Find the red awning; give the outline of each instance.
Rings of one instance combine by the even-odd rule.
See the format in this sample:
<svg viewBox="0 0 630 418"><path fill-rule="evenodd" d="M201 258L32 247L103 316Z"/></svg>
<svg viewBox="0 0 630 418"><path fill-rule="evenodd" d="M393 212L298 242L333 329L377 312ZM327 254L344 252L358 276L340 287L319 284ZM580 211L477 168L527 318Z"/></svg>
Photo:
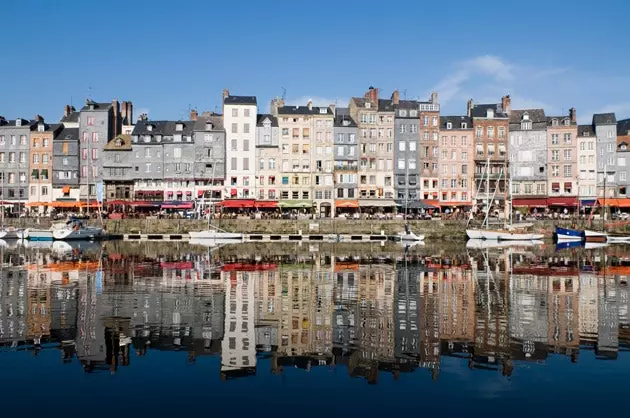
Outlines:
<svg viewBox="0 0 630 418"><path fill-rule="evenodd" d="M161 206L161 208L166 209L192 209L193 207L193 202L164 202Z"/></svg>
<svg viewBox="0 0 630 418"><path fill-rule="evenodd" d="M222 271L252 271L269 270L273 270L277 269L277 265L268 263L259 264L247 263L232 263L228 264L224 264L221 268Z"/></svg>
<svg viewBox="0 0 630 418"><path fill-rule="evenodd" d="M547 205L550 206L578 207L578 201L577 197L550 197L548 198L547 199Z"/></svg>
<svg viewBox="0 0 630 418"><path fill-rule="evenodd" d="M224 208L251 208L255 207L255 200L253 199L229 199L223 201L222 204Z"/></svg>
<svg viewBox="0 0 630 418"><path fill-rule="evenodd" d="M204 196L205 192L206 191L200 190L198 190L197 196L200 197Z"/></svg>
<svg viewBox="0 0 630 418"><path fill-rule="evenodd" d="M130 205L131 203L130 201L120 200L113 200L111 201L106 201L105 205Z"/></svg>
<svg viewBox="0 0 630 418"><path fill-rule="evenodd" d="M168 197L169 196L172 196L174 194L172 193L174 192L171 191L167 192Z"/></svg>
<svg viewBox="0 0 630 418"><path fill-rule="evenodd" d="M545 198L524 198L520 199L513 199L512 206L515 207L546 207L547 205L547 199Z"/></svg>
<svg viewBox="0 0 630 418"><path fill-rule="evenodd" d="M160 202L148 201L132 201L131 203L130 201L130 206L141 207L158 207L160 206Z"/></svg>
<svg viewBox="0 0 630 418"><path fill-rule="evenodd" d="M258 208L277 208L278 206L278 202L276 201L256 201L255 203L255 207Z"/></svg>
<svg viewBox="0 0 630 418"><path fill-rule="evenodd" d="M441 201L443 202L439 202L439 206L445 207L448 206L457 207L459 206L463 207L468 206L472 206L472 202L458 201Z"/></svg>

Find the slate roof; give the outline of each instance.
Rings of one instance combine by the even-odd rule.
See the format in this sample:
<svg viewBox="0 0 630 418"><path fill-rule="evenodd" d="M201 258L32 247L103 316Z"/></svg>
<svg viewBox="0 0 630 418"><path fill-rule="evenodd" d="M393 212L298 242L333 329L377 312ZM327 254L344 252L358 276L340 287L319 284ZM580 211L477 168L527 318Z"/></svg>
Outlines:
<svg viewBox="0 0 630 418"><path fill-rule="evenodd" d="M338 116L344 115L349 116L350 114L349 108L347 107L337 107L335 110L335 114Z"/></svg>
<svg viewBox="0 0 630 418"><path fill-rule="evenodd" d="M497 104L474 104L471 110L471 117L476 118L487 118L487 109L492 109L494 112L494 118L506 118L509 116L503 112L499 112L500 106Z"/></svg>
<svg viewBox="0 0 630 418"><path fill-rule="evenodd" d="M335 116L334 125L336 127L352 128L356 128L357 126L356 122L348 115L344 114L343 114ZM343 123L345 122L346 124Z"/></svg>
<svg viewBox="0 0 630 418"><path fill-rule="evenodd" d="M630 119L625 119L617 122L617 135L620 136L625 136L630 135L629 130L630 132Z"/></svg>
<svg viewBox="0 0 630 418"><path fill-rule="evenodd" d="M108 142L103 148L104 150L109 151L132 151L131 135L121 134L115 137ZM122 146L116 146L116 142L119 138L122 142Z"/></svg>
<svg viewBox="0 0 630 418"><path fill-rule="evenodd" d="M60 122L73 123L78 123L79 121L80 112L74 111L67 116L64 115L61 119Z"/></svg>
<svg viewBox="0 0 630 418"><path fill-rule="evenodd" d="M411 110L415 109L419 109L419 102L415 100L400 100L398 105L394 105L396 108L401 109L411 109Z"/></svg>
<svg viewBox="0 0 630 418"><path fill-rule="evenodd" d="M81 110L82 111L90 111L90 107L89 109L90 104L94 104L94 110L107 110L112 107L112 103L110 102L103 103L95 102L91 100L87 100L86 103Z"/></svg>
<svg viewBox="0 0 630 418"><path fill-rule="evenodd" d="M224 98L224 104L233 105L256 105L257 101L256 96L233 96L231 95Z"/></svg>
<svg viewBox="0 0 630 418"><path fill-rule="evenodd" d="M365 108L365 104L366 102L370 102L368 99L360 97L353 97L352 96L351 101L354 102L356 107L361 108ZM370 109L377 110L375 109L371 107Z"/></svg>
<svg viewBox="0 0 630 418"><path fill-rule="evenodd" d="M79 141L79 128L64 128L56 134L53 139L55 141Z"/></svg>
<svg viewBox="0 0 630 418"><path fill-rule="evenodd" d="M566 115L562 116L548 116L547 118L547 122L548 126L551 126L554 119L558 120L559 125L563 127L564 121L564 120L568 120L570 121L570 125L574 126L577 125L577 122L573 122L570 120L570 116Z"/></svg>
<svg viewBox="0 0 630 418"><path fill-rule="evenodd" d="M137 121L131 136L151 135L153 140L149 143L155 142L155 135L162 135L162 142L168 142L172 140L174 134L180 134L188 136L192 136L195 125L195 121ZM184 125L182 131L176 131L176 125L180 123ZM153 127L149 132L148 128L149 124ZM138 144L146 143L146 142L139 140Z"/></svg>
<svg viewBox="0 0 630 418"><path fill-rule="evenodd" d="M45 128L45 132L54 132L58 130L64 126L60 123L56 124L50 124L44 123ZM40 123L36 122L31 125L31 129L32 131L36 131L38 127L39 124Z"/></svg>
<svg viewBox="0 0 630 418"><path fill-rule="evenodd" d="M616 124L616 117L614 113L603 113L601 114L594 114L593 117L593 124L596 125L603 125Z"/></svg>
<svg viewBox="0 0 630 418"><path fill-rule="evenodd" d="M446 126L449 121L452 125L452 130L468 129L472 131L473 125L471 117L463 116L440 116L440 129L447 129ZM462 123L466 123L466 128L462 128L461 125Z"/></svg>
<svg viewBox="0 0 630 418"><path fill-rule="evenodd" d="M224 128L223 119L221 115L212 114L214 115L203 115L199 117L194 123L193 130L196 131L206 131L206 123L208 122L212 123L213 127L212 131L222 131Z"/></svg>
<svg viewBox="0 0 630 418"><path fill-rule="evenodd" d="M10 120L0 119L0 127L13 128L21 128L29 127L36 123L36 121L30 121L25 119L19 118L15 120ZM16 126L16 120L21 120L21 126Z"/></svg>
<svg viewBox="0 0 630 418"><path fill-rule="evenodd" d="M378 102L378 111L381 112L392 112L394 111L394 107L393 103L391 99L379 99Z"/></svg>
<svg viewBox="0 0 630 418"><path fill-rule="evenodd" d="M578 136L580 137L584 137L586 136L591 137L595 137L595 133L592 125L588 124L590 125L578 125Z"/></svg>
<svg viewBox="0 0 630 418"><path fill-rule="evenodd" d="M532 130L542 130L546 129L547 119L544 113L544 109L525 109L521 110L513 110L510 114L509 118L510 130L521 131L521 122L523 117L526 113L529 115L529 119L532 123Z"/></svg>
<svg viewBox="0 0 630 418"><path fill-rule="evenodd" d="M264 123L265 119L269 119L272 127L278 127L278 122L276 117L270 114L258 114L257 117L257 126L263 126L263 121Z"/></svg>
<svg viewBox="0 0 630 418"><path fill-rule="evenodd" d="M328 115L333 115L332 109L323 107L312 106L309 110L308 106L284 106L278 108L278 114L287 115L317 115L321 114ZM320 113L320 109L325 109L325 113Z"/></svg>

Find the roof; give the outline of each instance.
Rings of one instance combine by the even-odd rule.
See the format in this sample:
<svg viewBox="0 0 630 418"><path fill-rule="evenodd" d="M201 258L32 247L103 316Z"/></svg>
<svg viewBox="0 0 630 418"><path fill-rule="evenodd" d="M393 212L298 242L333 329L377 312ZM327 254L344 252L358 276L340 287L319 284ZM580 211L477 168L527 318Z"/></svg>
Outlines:
<svg viewBox="0 0 630 418"><path fill-rule="evenodd" d="M76 111L73 111L67 116L64 115L61 119L60 122L73 123L78 123L79 121L80 112Z"/></svg>
<svg viewBox="0 0 630 418"><path fill-rule="evenodd" d="M90 111L90 105L94 105L94 110L108 110L112 107L112 103L111 102L101 103L96 102L92 100L87 100L86 103L81 110L82 111Z"/></svg>
<svg viewBox="0 0 630 418"><path fill-rule="evenodd" d="M548 116L547 119L547 124L551 126L552 122L554 119L559 121L560 122L565 120L569 120L570 121L570 125L574 126L577 125L577 122L571 121L571 117L569 115L566 115L562 116Z"/></svg>
<svg viewBox="0 0 630 418"><path fill-rule="evenodd" d="M206 131L206 125L208 122L212 124L212 131L222 131L224 128L223 119L221 115L202 115L194 122L193 131Z"/></svg>
<svg viewBox="0 0 630 418"><path fill-rule="evenodd" d="M25 128L30 127L37 122L35 121L30 121L25 119L19 118L14 120L10 120L0 119L0 127L11 128ZM16 126L16 120L20 120L21 122L21 126Z"/></svg>
<svg viewBox="0 0 630 418"><path fill-rule="evenodd" d="M617 135L620 136L625 136L630 135L629 130L630 132L630 119L625 119L617 122Z"/></svg>
<svg viewBox="0 0 630 418"><path fill-rule="evenodd" d="M293 114L298 115L317 115L321 114L326 115L333 115L332 109L324 107L320 107L312 106L310 108L307 106L284 106L278 108L278 114L289 115ZM323 113L319 112L324 109Z"/></svg>
<svg viewBox="0 0 630 418"><path fill-rule="evenodd" d="M411 109L411 110L420 108L419 107L419 102L415 100L400 100L398 104L399 105L395 105L396 108L401 109Z"/></svg>
<svg viewBox="0 0 630 418"><path fill-rule="evenodd" d="M133 136L138 135L138 136L143 135L162 135L164 141L168 141L174 134L192 135L195 125L195 121L153 121L148 120L144 121L137 121L137 122L132 133ZM177 124L183 124L183 129L177 132L176 128ZM153 126L151 130L148 129L149 126Z"/></svg>
<svg viewBox="0 0 630 418"><path fill-rule="evenodd" d="M378 111L381 112L392 112L394 111L394 107L393 103L391 99L379 99L378 102Z"/></svg>
<svg viewBox="0 0 630 418"><path fill-rule="evenodd" d="M487 118L487 111L491 108L494 112L494 117L499 118L507 118L508 115L499 111L500 106L496 104L474 104L471 110L471 117L476 118Z"/></svg>
<svg viewBox="0 0 630 418"><path fill-rule="evenodd" d="M273 127L278 127L278 122L276 117L270 114L258 114L257 117L257 126L263 126L263 122L268 119L269 120L270 120L272 128Z"/></svg>
<svg viewBox="0 0 630 418"><path fill-rule="evenodd" d="M104 150L109 151L130 151L132 148L131 139L131 135L121 134L115 137L108 142L103 148ZM120 139L120 145L117 144Z"/></svg>
<svg viewBox="0 0 630 418"><path fill-rule="evenodd" d="M58 130L64 126L60 123L56 124L50 124L44 123L45 128L45 132L54 132ZM31 130L36 130L39 123L35 121L31 125Z"/></svg>
<svg viewBox="0 0 630 418"><path fill-rule="evenodd" d="M594 114L593 117L593 124L596 125L601 125L616 124L616 117L614 113L602 113L600 114Z"/></svg>
<svg viewBox="0 0 630 418"><path fill-rule="evenodd" d="M529 118L532 123L532 130L542 130L546 129L547 119L544 113L544 109L525 109L521 110L512 110L509 116L510 130L514 130L518 131L521 130L521 122L526 114Z"/></svg>
<svg viewBox="0 0 630 418"><path fill-rule="evenodd" d="M336 116L334 121L334 125L335 127L356 128L357 126L356 122L348 115L342 114Z"/></svg>
<svg viewBox="0 0 630 418"><path fill-rule="evenodd" d="M595 133L592 125L588 124L590 125L578 125L578 136L582 137L586 136L595 137Z"/></svg>
<svg viewBox="0 0 630 418"><path fill-rule="evenodd" d="M472 131L473 126L471 117L463 116L440 116L440 125L441 129L445 129L449 121L452 125L452 129L471 129ZM461 125L462 123L466 123L466 128L462 128Z"/></svg>
<svg viewBox="0 0 630 418"><path fill-rule="evenodd" d="M335 109L335 113L338 117L340 115L344 115L349 116L350 114L349 108L347 107L338 107Z"/></svg>
<svg viewBox="0 0 630 418"><path fill-rule="evenodd" d="M64 141L79 141L79 128L69 128L65 127L60 131L57 134L53 139L53 140Z"/></svg>
<svg viewBox="0 0 630 418"><path fill-rule="evenodd" d="M230 96L232 95L225 97L223 102L224 104L233 105L256 105L257 101L256 96Z"/></svg>

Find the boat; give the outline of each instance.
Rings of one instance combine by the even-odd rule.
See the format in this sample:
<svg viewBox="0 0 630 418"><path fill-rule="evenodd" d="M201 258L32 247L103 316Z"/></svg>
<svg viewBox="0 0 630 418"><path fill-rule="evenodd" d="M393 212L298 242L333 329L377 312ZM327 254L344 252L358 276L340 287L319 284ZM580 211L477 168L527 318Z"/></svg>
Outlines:
<svg viewBox="0 0 630 418"><path fill-rule="evenodd" d="M582 246L582 241L570 240L565 240L563 241L557 241L556 246L556 251L559 251L564 249L573 248L578 248Z"/></svg>
<svg viewBox="0 0 630 418"><path fill-rule="evenodd" d="M399 240L402 242L416 242L423 241L424 239L424 235L418 235L412 232L408 224L406 224L405 227L405 231L403 232L398 233L397 238L397 240Z"/></svg>
<svg viewBox="0 0 630 418"><path fill-rule="evenodd" d="M529 247L541 245L544 243L540 240L505 240L501 241L497 240L477 239L469 239L466 243L466 248L471 249L484 249L497 248L520 247Z"/></svg>
<svg viewBox="0 0 630 418"><path fill-rule="evenodd" d="M189 241L189 244L202 246L210 248L214 248L219 247L224 245L233 244L240 242L240 241L236 239L206 238L193 238L192 235Z"/></svg>
<svg viewBox="0 0 630 418"><path fill-rule="evenodd" d="M506 200L506 208L509 208L509 215L503 228L491 229L489 227L490 201L494 201L496 196L496 187L490 200L486 192L485 213L484 219L480 228L465 228L468 239L502 241L539 241L544 238L544 234L539 234L527 232L526 229L532 226L532 224L526 224L516 225L512 224L511 195ZM490 163L488 159L486 168L485 181L489 183L489 174L488 174ZM477 193L478 195L485 180L481 180ZM504 172L500 172L498 180L501 180ZM511 194L511 182L508 186ZM468 222L468 225L473 218L471 217Z"/></svg>
<svg viewBox="0 0 630 418"><path fill-rule="evenodd" d="M77 251L85 252L86 251L93 251L97 250L101 248L101 244L98 242L82 240L74 240L69 242L63 241L54 241L52 245L52 251L62 254Z"/></svg>
<svg viewBox="0 0 630 418"><path fill-rule="evenodd" d="M53 229L34 229L28 228L30 229L25 229L23 234L23 238L32 241L53 241Z"/></svg>
<svg viewBox="0 0 630 418"><path fill-rule="evenodd" d="M84 226L80 220L74 219L69 219L64 227L52 230L54 240L96 240L105 238L105 233L103 229L98 227Z"/></svg>
<svg viewBox="0 0 630 418"><path fill-rule="evenodd" d="M555 226L554 239L559 242L568 241L577 241L581 242L585 239L585 235L584 231L559 227L560 226Z"/></svg>
<svg viewBox="0 0 630 418"><path fill-rule="evenodd" d="M630 244L630 237L628 236L622 236L608 235L606 241L607 243L614 244Z"/></svg>
<svg viewBox="0 0 630 418"><path fill-rule="evenodd" d="M222 230L210 224L210 218L208 218L208 229L201 231L195 231L189 232L189 236L191 240L227 240L242 241L244 238L244 234L240 233L233 233Z"/></svg>
<svg viewBox="0 0 630 418"><path fill-rule="evenodd" d="M591 230L584 230L584 235L586 243L587 242L595 242L603 243L607 242L608 236L608 234L604 232L597 231Z"/></svg>
<svg viewBox="0 0 630 418"><path fill-rule="evenodd" d="M0 239L4 240L8 240L21 239L23 234L23 230L13 227L7 227L1 230L0 231Z"/></svg>

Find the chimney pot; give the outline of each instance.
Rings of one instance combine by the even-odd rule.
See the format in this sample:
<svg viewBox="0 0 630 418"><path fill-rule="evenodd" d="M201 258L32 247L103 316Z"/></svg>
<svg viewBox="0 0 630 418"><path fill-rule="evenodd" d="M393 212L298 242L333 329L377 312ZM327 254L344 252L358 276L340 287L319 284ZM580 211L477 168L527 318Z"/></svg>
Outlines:
<svg viewBox="0 0 630 418"><path fill-rule="evenodd" d="M190 120L195 121L198 119L198 113L196 109L192 109L190 113Z"/></svg>
<svg viewBox="0 0 630 418"><path fill-rule="evenodd" d="M433 104L437 104L438 102L438 93L434 91L431 95L431 103Z"/></svg>
<svg viewBox="0 0 630 418"><path fill-rule="evenodd" d="M227 88L223 90L223 97L224 99L228 97L229 95L229 91Z"/></svg>
<svg viewBox="0 0 630 418"><path fill-rule="evenodd" d="M68 117L71 113L71 109L70 105L66 105L64 109L64 117Z"/></svg>
<svg viewBox="0 0 630 418"><path fill-rule="evenodd" d="M569 109L569 113L570 119L572 123L576 123L577 122L576 117L576 109L573 107Z"/></svg>
<svg viewBox="0 0 630 418"><path fill-rule="evenodd" d="M308 109L311 110L312 110L312 100L309 99L308 103L307 104Z"/></svg>
<svg viewBox="0 0 630 418"><path fill-rule="evenodd" d="M398 105L399 103L400 98L399 97L399 92L398 90L394 90L391 97L392 102L394 105Z"/></svg>
<svg viewBox="0 0 630 418"><path fill-rule="evenodd" d="M511 99L509 94L502 97L502 109L503 113L505 113L509 115L511 112Z"/></svg>

